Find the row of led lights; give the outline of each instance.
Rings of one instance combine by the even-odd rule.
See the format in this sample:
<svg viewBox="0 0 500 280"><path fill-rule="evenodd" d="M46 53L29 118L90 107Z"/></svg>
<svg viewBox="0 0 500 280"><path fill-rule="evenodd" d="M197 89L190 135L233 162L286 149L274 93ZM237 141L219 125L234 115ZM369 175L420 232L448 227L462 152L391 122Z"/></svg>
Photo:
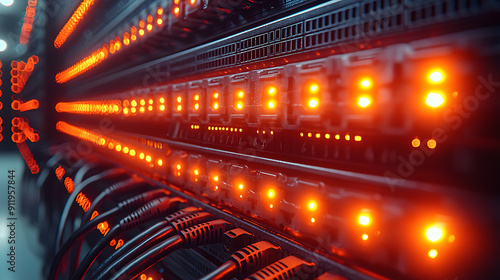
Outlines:
<svg viewBox="0 0 500 280"><path fill-rule="evenodd" d="M434 224L425 229L425 235L428 241L435 243L442 241L445 237L444 226L439 224ZM269 208L274 209L279 201L276 201L277 195L276 189L272 187L267 187L262 193ZM309 211L309 219L312 224L316 223L317 218L314 214L319 208L320 206L317 201L313 199L308 199L304 205L304 208ZM357 221L359 225L366 229L374 222L369 210L363 209L359 215ZM242 180L237 180L230 185L233 185L236 196L240 199L244 199L244 192L246 188L246 183ZM219 174L213 174L209 177L211 189L215 191L219 190L219 185L221 181ZM195 167L190 171L191 180L195 182L199 182L202 175L201 169ZM174 176L178 177L182 176L184 167L180 161L173 164L173 171ZM438 254L438 250L433 248L428 251L428 257L432 259L436 258ZM360 236L363 241L367 241L370 237L368 233L364 233ZM449 243L453 243L455 240L455 235L450 234L447 239Z"/></svg>
<svg viewBox="0 0 500 280"><path fill-rule="evenodd" d="M319 139L323 138L321 133L306 132L308 133L301 132L299 133L300 137L314 138ZM347 141L350 141L352 137L351 136L350 134L347 134L343 137L342 138L340 134L335 134L333 137L335 140L339 140L343 138ZM353 137L354 141L359 142L362 140L362 137L358 135L356 135ZM325 139L331 139L332 137L332 134L328 133L326 133L323 135Z"/></svg>
<svg viewBox="0 0 500 280"><path fill-rule="evenodd" d="M124 32L122 36L117 36L108 43L105 44L93 53L67 69L61 72L56 75L56 82L63 83L68 81L95 66L104 60L107 59L109 54L117 54L122 48L122 46L128 46L142 37L148 32L151 33L155 25L160 27L163 23L163 8L159 7L156 11L156 21L152 15L147 15L146 20L140 20L137 27L133 25L130 28L130 32L128 31Z"/></svg>
<svg viewBox="0 0 500 280"><path fill-rule="evenodd" d="M81 105L67 110L73 110L73 112L78 112L85 111L89 113L117 113L123 112L124 115L135 115L139 113L154 112L154 99L149 98L146 103L146 99L134 100L123 100L123 110L115 104L109 104L110 101L104 101L99 105L104 106L107 104L114 107L108 109L103 107L86 107L91 104L96 105L91 102L86 103L82 102L72 105ZM316 82L311 81L305 84L303 93L305 106L310 109L317 109L320 105L320 85ZM373 84L372 80L368 78L364 78L360 80L359 85L361 90L367 90L357 99L357 105L362 108L367 108L372 104L373 100L369 90L372 88ZM278 107L278 89L271 85L264 89L262 104L266 109L273 110ZM441 106L444 102L444 95L436 90L428 93L426 100L427 105L434 108ZM245 109L245 91L241 89L236 89L233 96L233 108L238 111ZM440 70L430 72L428 79L432 84L438 84L444 82L444 73ZM220 95L217 91L210 95L210 106L213 111L217 111L221 108L220 103ZM194 111L201 110L201 95L197 93L192 95L191 106ZM179 113L183 111L183 97L179 95L175 97L173 107L174 111ZM158 111L163 113L167 109L166 100L163 96L158 99ZM115 46L118 41L114 42Z"/></svg>
<svg viewBox="0 0 500 280"><path fill-rule="evenodd" d="M89 131L60 122L58 125L58 130L62 131L75 136L79 138L96 144L117 152L127 154L133 157L137 156L140 160L144 160L150 167L154 166L152 162L156 162L158 166L162 166L166 163L161 159L154 160L150 154L138 151L118 141L101 136ZM426 237L430 242L435 243L443 240L445 236L444 231L444 226L437 224L426 229ZM269 187L262 191L269 208L274 209L279 201L276 201L278 194L275 188ZM312 224L316 223L317 217L313 214L321 207L315 199L307 199L304 208L310 212L309 219ZM245 181L241 180L230 182L234 187L235 195L243 200L246 187ZM372 222L372 218L368 210L364 209L358 218L358 223L364 227L368 227ZM220 174L207 174L208 182L212 190L217 191L221 182ZM185 168L190 169L182 165L182 162L173 160L172 171L174 176L178 177L182 176ZM193 182L199 182L203 175L201 168L195 167L191 167L189 174ZM438 249L432 249L428 251L428 256L433 259L437 257L438 253ZM360 238L366 242L370 236L365 232ZM449 235L448 242L451 243L455 241L455 235Z"/></svg>

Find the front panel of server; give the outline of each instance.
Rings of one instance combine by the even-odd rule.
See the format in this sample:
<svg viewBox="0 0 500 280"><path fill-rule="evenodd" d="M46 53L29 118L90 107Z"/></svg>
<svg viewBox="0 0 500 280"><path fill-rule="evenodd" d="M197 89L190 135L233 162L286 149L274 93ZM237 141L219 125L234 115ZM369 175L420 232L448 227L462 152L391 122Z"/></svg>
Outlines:
<svg viewBox="0 0 500 280"><path fill-rule="evenodd" d="M500 2L496 0L329 0L146 0L73 0L26 0L15 43L23 47L10 59L2 58L3 84L2 141L23 155L25 169L20 195L22 215L36 230L37 242L43 246L41 279L206 279L498 279L499 221L500 91Z"/></svg>

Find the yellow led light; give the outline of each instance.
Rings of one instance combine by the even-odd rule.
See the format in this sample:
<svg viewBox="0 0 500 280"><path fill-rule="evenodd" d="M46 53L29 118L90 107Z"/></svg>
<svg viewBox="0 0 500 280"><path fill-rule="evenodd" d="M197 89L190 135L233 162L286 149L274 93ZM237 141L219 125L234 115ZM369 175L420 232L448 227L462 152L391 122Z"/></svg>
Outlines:
<svg viewBox="0 0 500 280"><path fill-rule="evenodd" d="M146 161L149 162L153 161L152 160L151 156L149 155L146 156Z"/></svg>
<svg viewBox="0 0 500 280"><path fill-rule="evenodd" d="M181 111L182 109L182 105L178 105L176 109L178 110L176 111Z"/></svg>
<svg viewBox="0 0 500 280"><path fill-rule="evenodd" d="M325 134L325 139L330 139L331 137L331 135L329 134Z"/></svg>
<svg viewBox="0 0 500 280"><path fill-rule="evenodd" d="M199 171L196 169L193 171L194 175L198 176L199 175Z"/></svg>
<svg viewBox="0 0 500 280"><path fill-rule="evenodd" d="M115 146L116 151L120 152L122 148L120 144L119 144Z"/></svg>
<svg viewBox="0 0 500 280"><path fill-rule="evenodd" d="M411 143L413 147L419 147L421 143L421 142L418 138L414 138L416 139L413 139Z"/></svg>
<svg viewBox="0 0 500 280"><path fill-rule="evenodd" d="M238 187L241 191L244 187L244 185L243 184L239 184Z"/></svg>
<svg viewBox="0 0 500 280"><path fill-rule="evenodd" d="M429 81L433 83L439 83L443 81L444 79L444 75L441 71L437 70L435 70L429 74Z"/></svg>
<svg viewBox="0 0 500 280"><path fill-rule="evenodd" d="M244 92L243 91L239 91L238 93L238 97L241 98L244 96Z"/></svg>
<svg viewBox="0 0 500 280"><path fill-rule="evenodd" d="M163 162L160 158L158 161L158 166L162 166L163 164Z"/></svg>
<svg viewBox="0 0 500 280"><path fill-rule="evenodd" d="M146 104L145 100L143 99L140 100L140 105L143 106Z"/></svg>
<svg viewBox="0 0 500 280"><path fill-rule="evenodd" d="M371 221L370 222L370 217L366 215L360 215L358 218L358 223L364 226L365 226L369 225Z"/></svg>
<svg viewBox="0 0 500 280"><path fill-rule="evenodd" d="M145 108L144 107L140 107L140 112L143 113L145 112Z"/></svg>
<svg viewBox="0 0 500 280"><path fill-rule="evenodd" d="M321 134L320 133L316 133L315 136L316 138L320 138L321 136Z"/></svg>
<svg viewBox="0 0 500 280"><path fill-rule="evenodd" d="M242 102L238 102L237 104L237 108L240 109L244 108L243 107L243 103Z"/></svg>
<svg viewBox="0 0 500 280"><path fill-rule="evenodd" d="M358 135L357 134L354 138L354 140L358 142L362 140L362 137Z"/></svg>
<svg viewBox="0 0 500 280"><path fill-rule="evenodd" d="M368 240L369 236L367 234L363 234L362 236L362 240L366 240L364 241Z"/></svg>
<svg viewBox="0 0 500 280"><path fill-rule="evenodd" d="M361 80L360 85L362 86L360 87L366 88L370 88L372 84L370 79L364 78L366 79Z"/></svg>
<svg viewBox="0 0 500 280"><path fill-rule="evenodd" d="M140 152L139 157L141 160L145 158L145 154L143 153L141 153Z"/></svg>
<svg viewBox="0 0 500 280"><path fill-rule="evenodd" d="M318 107L319 103L318 99L310 99L308 103L308 105L310 108L314 108Z"/></svg>
<svg viewBox="0 0 500 280"><path fill-rule="evenodd" d="M307 206L310 211L315 211L317 208L317 203L314 201L309 201Z"/></svg>
<svg viewBox="0 0 500 280"><path fill-rule="evenodd" d="M219 104L218 103L214 103L213 105L213 109L217 110L219 108Z"/></svg>
<svg viewBox="0 0 500 280"><path fill-rule="evenodd" d="M426 104L431 107L436 108L440 106L445 102L444 98L442 94L437 92L431 92L427 95L426 100Z"/></svg>
<svg viewBox="0 0 500 280"><path fill-rule="evenodd" d="M181 165L179 164L177 164L176 167L177 170L180 170L181 169Z"/></svg>
<svg viewBox="0 0 500 280"><path fill-rule="evenodd" d="M162 97L159 99L160 103L165 103L165 99Z"/></svg>
<svg viewBox="0 0 500 280"><path fill-rule="evenodd" d="M438 253L439 252L435 249L430 249L432 250L429 250L428 254L429 258L433 259L437 257Z"/></svg>
<svg viewBox="0 0 500 280"><path fill-rule="evenodd" d="M194 100L198 101L200 97L199 96L198 94L194 96Z"/></svg>
<svg viewBox="0 0 500 280"><path fill-rule="evenodd" d="M159 109L161 110L159 111L164 111L165 109L165 105L160 105Z"/></svg>
<svg viewBox="0 0 500 280"><path fill-rule="evenodd" d="M309 90L312 93L317 93L319 90L319 85L318 85L314 83L310 85Z"/></svg>
<svg viewBox="0 0 500 280"><path fill-rule="evenodd" d="M268 194L267 194L269 198L274 198L276 194L274 190L273 189L269 189L268 192Z"/></svg>
<svg viewBox="0 0 500 280"><path fill-rule="evenodd" d="M274 101L269 101L268 104L268 108L272 109L273 107L274 109L275 105Z"/></svg>
<svg viewBox="0 0 500 280"><path fill-rule="evenodd" d="M136 155L136 151L133 149L131 149L129 153L130 156L135 156Z"/></svg>
<svg viewBox="0 0 500 280"><path fill-rule="evenodd" d="M199 105L197 102L194 106L194 109L197 110L199 109Z"/></svg>
<svg viewBox="0 0 500 280"><path fill-rule="evenodd" d="M219 97L219 93L214 93L213 95L215 99L218 99Z"/></svg>
<svg viewBox="0 0 500 280"><path fill-rule="evenodd" d="M358 100L358 106L363 107L361 108L365 108L368 107L371 103L371 102L370 98L366 97L360 97Z"/></svg>
<svg viewBox="0 0 500 280"><path fill-rule="evenodd" d="M427 146L431 149L432 149L436 148L437 144L436 140L432 139L431 139L427 141Z"/></svg>
<svg viewBox="0 0 500 280"><path fill-rule="evenodd" d="M440 240L443 236L443 230L438 227L434 226L427 229L426 234L427 239L432 242L436 242Z"/></svg>
<svg viewBox="0 0 500 280"><path fill-rule="evenodd" d="M123 151L122 149L123 153L127 154L129 152L129 148L127 147L123 147Z"/></svg>
<svg viewBox="0 0 500 280"><path fill-rule="evenodd" d="M132 108L131 109L131 113L136 113L137 109L134 107Z"/></svg>
<svg viewBox="0 0 500 280"><path fill-rule="evenodd" d="M338 134L336 134L335 137L336 140L339 140L340 139L340 135Z"/></svg>
<svg viewBox="0 0 500 280"><path fill-rule="evenodd" d="M217 182L219 181L219 177L218 176L214 176L213 179L216 183Z"/></svg>
<svg viewBox="0 0 500 280"><path fill-rule="evenodd" d="M345 135L345 140L348 141L350 140L350 135L348 134Z"/></svg>
<svg viewBox="0 0 500 280"><path fill-rule="evenodd" d="M137 101L136 100L132 100L131 103L132 106L135 107L137 106Z"/></svg>
<svg viewBox="0 0 500 280"><path fill-rule="evenodd" d="M274 95L276 92L276 87L272 86L270 88L269 86L268 92L270 95Z"/></svg>
<svg viewBox="0 0 500 280"><path fill-rule="evenodd" d="M179 101L179 104L182 100L182 99L179 95L176 99L178 103Z"/></svg>

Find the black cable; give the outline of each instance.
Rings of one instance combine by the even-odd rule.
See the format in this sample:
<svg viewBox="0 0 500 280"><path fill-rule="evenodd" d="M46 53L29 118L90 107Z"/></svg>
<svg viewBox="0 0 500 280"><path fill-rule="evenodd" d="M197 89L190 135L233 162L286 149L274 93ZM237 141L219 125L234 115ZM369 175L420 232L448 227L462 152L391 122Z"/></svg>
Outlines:
<svg viewBox="0 0 500 280"><path fill-rule="evenodd" d="M85 180L80 184L76 186L67 201L62 212L60 220L56 237L55 252L57 252L62 244L62 236L64 232L65 224L74 201L79 193L85 188L91 184L97 181L113 177L119 175L125 174L127 171L121 168L114 168L105 171L97 175L95 175Z"/></svg>
<svg viewBox="0 0 500 280"><path fill-rule="evenodd" d="M151 235L155 233L159 230L169 225L173 221L183 217L200 211L202 209L191 206L174 213L168 216L163 220L157 223L153 226L140 233L125 243L110 255L106 257L92 273L87 279L96 279L97 275L98 275L124 253L127 252L133 248L138 247L136 246Z"/></svg>
<svg viewBox="0 0 500 280"><path fill-rule="evenodd" d="M234 261L230 260L229 260L207 275L202 278L200 278L200 280L205 279L216 280L233 279L238 273L238 266Z"/></svg>
<svg viewBox="0 0 500 280"><path fill-rule="evenodd" d="M122 181L118 182L107 188L97 196L97 197L93 199L92 203L88 211L84 215L82 219L82 223L85 223L89 221L91 216L94 211L101 203L105 198L122 193L132 191L149 184L145 181L141 179L137 178L129 178Z"/></svg>
<svg viewBox="0 0 500 280"><path fill-rule="evenodd" d="M278 260L282 254L281 248L265 241L260 241L245 247L231 255L232 258L215 270L200 279L201 280L229 280L236 277L241 278L262 268Z"/></svg>
<svg viewBox="0 0 500 280"><path fill-rule="evenodd" d="M57 279L57 272L59 268L60 262L66 253L74 244L74 242L78 240L88 232L87 228L91 230L96 227L99 223L104 221L106 217L107 218L111 218L114 214L123 213L128 213L135 210L146 202L156 198L158 194L164 194L163 190L154 190L152 191L146 192L133 197L119 203L117 207L100 215L94 219L89 223L72 234L68 240L64 243L62 247L57 253L52 264L48 279ZM111 212L112 214L108 214Z"/></svg>
<svg viewBox="0 0 500 280"><path fill-rule="evenodd" d="M120 233L131 229L150 221L165 216L172 208L172 204L176 206L181 202L185 202L184 199L173 197L175 198L161 198L155 199L145 205L133 213L124 218L105 235L87 254L78 267L71 279L82 279L85 274L94 261L100 254L102 251L115 236Z"/></svg>
<svg viewBox="0 0 500 280"><path fill-rule="evenodd" d="M73 233L67 241L62 245L60 250L56 254L53 259L51 269L49 273L49 279L56 279L59 266L62 260L66 253L74 244L76 242L85 236L89 232L95 228L98 224L105 221L115 215L119 211L119 207L116 207L100 215L94 219L89 223L79 229Z"/></svg>
<svg viewBox="0 0 500 280"><path fill-rule="evenodd" d="M127 252L121 254L119 258L105 269L95 278L89 278L95 280L106 280L113 273L124 264L128 263L140 255L146 252L152 247L184 229L189 228L201 222L204 222L208 220L213 219L213 215L206 212L199 212L184 217L172 222L170 226L165 227L154 234Z"/></svg>
<svg viewBox="0 0 500 280"><path fill-rule="evenodd" d="M158 244L120 269L120 270L107 280L119 280L132 279L176 250L182 248L192 248L197 246L218 243L222 243L223 233L232 225L224 220L216 220L197 225L183 230L178 234Z"/></svg>

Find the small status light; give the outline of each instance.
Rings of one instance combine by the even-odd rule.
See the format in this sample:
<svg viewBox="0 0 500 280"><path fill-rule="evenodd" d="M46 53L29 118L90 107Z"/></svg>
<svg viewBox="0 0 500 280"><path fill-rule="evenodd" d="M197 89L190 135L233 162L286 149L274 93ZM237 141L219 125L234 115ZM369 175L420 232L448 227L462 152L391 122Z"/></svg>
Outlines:
<svg viewBox="0 0 500 280"><path fill-rule="evenodd" d="M145 154L144 153L140 153L139 156L139 157L142 161L145 157Z"/></svg>
<svg viewBox="0 0 500 280"><path fill-rule="evenodd" d="M357 134L354 138L355 141L360 142L362 139L362 137L358 135Z"/></svg>
<svg viewBox="0 0 500 280"><path fill-rule="evenodd" d="M274 207L273 204L271 204L268 206L272 209Z"/></svg>
<svg viewBox="0 0 500 280"><path fill-rule="evenodd" d="M176 99L178 103L179 101L179 104L182 100L182 99L179 95Z"/></svg>
<svg viewBox="0 0 500 280"><path fill-rule="evenodd" d="M146 161L149 162L153 161L152 160L151 156L149 155L146 156Z"/></svg>
<svg viewBox="0 0 500 280"><path fill-rule="evenodd" d="M158 19L157 20L157 25L161 25L163 22L164 21L160 18Z"/></svg>
<svg viewBox="0 0 500 280"><path fill-rule="evenodd" d="M243 96L244 98L244 92L243 91L239 91L238 93L238 97L242 98Z"/></svg>
<svg viewBox="0 0 500 280"><path fill-rule="evenodd" d="M116 151L120 152L122 148L120 144L119 144L115 146Z"/></svg>
<svg viewBox="0 0 500 280"><path fill-rule="evenodd" d="M128 154L129 150L129 148L127 147L123 147L123 153Z"/></svg>
<svg viewBox="0 0 500 280"><path fill-rule="evenodd" d="M174 10L174 14L177 15L178 15L180 10L179 7L175 7Z"/></svg>
<svg viewBox="0 0 500 280"><path fill-rule="evenodd" d="M148 277L147 280L153 280L153 278L152 277Z"/></svg>
<svg viewBox="0 0 500 280"><path fill-rule="evenodd" d="M213 177L213 179L216 183L217 182L219 181L219 177L217 175Z"/></svg>
<svg viewBox="0 0 500 280"><path fill-rule="evenodd" d="M432 139L431 139L427 141L427 146L431 149L432 149L436 148L437 142L436 144L436 140Z"/></svg>
<svg viewBox="0 0 500 280"><path fill-rule="evenodd" d="M421 142L418 138L414 138L416 139L413 139L411 143L414 148L415 146L415 148L420 146Z"/></svg>
<svg viewBox="0 0 500 280"><path fill-rule="evenodd" d="M214 103L213 105L213 109L216 110L219 108L219 104L218 103Z"/></svg>
<svg viewBox="0 0 500 280"><path fill-rule="evenodd" d="M240 109L244 108L243 107L243 103L242 102L238 102L237 104L237 108Z"/></svg>
<svg viewBox="0 0 500 280"><path fill-rule="evenodd" d="M130 156L135 156L136 155L136 151L133 149L131 149L129 153Z"/></svg>
<svg viewBox="0 0 500 280"><path fill-rule="evenodd" d="M444 80L444 76L442 71L436 70L434 71L432 71L429 75L429 81L433 83L439 83L443 81Z"/></svg>
<svg viewBox="0 0 500 280"><path fill-rule="evenodd" d="M200 170L196 169L193 171L194 175L198 176L199 175L199 171Z"/></svg>
<svg viewBox="0 0 500 280"><path fill-rule="evenodd" d="M438 253L439 252L435 249L430 249L432 250L429 250L428 254L429 258L433 259L437 257Z"/></svg>
<svg viewBox="0 0 500 280"><path fill-rule="evenodd" d="M147 280L147 278L146 274L141 274L140 279L141 280Z"/></svg>
<svg viewBox="0 0 500 280"><path fill-rule="evenodd" d="M364 226L365 226L369 225L371 221L370 222L370 217L366 215L363 214L358 217L358 223Z"/></svg>
<svg viewBox="0 0 500 280"><path fill-rule="evenodd" d="M244 186L243 184L239 184L238 187L240 190L243 190Z"/></svg>
<svg viewBox="0 0 500 280"><path fill-rule="evenodd" d="M269 95L274 95L276 92L276 87L272 86L270 87L269 87L268 91Z"/></svg>
<svg viewBox="0 0 500 280"><path fill-rule="evenodd" d="M315 223L316 222L315 218L311 218L311 221L310 219L311 223Z"/></svg>
<svg viewBox="0 0 500 280"><path fill-rule="evenodd" d="M440 106L445 102L444 98L442 94L437 92L431 92L427 95L426 100L426 104L431 107L436 108Z"/></svg>
<svg viewBox="0 0 500 280"><path fill-rule="evenodd" d="M158 166L162 166L163 164L163 162L160 158L158 161Z"/></svg>
<svg viewBox="0 0 500 280"><path fill-rule="evenodd" d="M371 102L370 98L365 96L366 97L360 97L358 100L358 105L363 108L364 108L368 107L371 103Z"/></svg>
<svg viewBox="0 0 500 280"><path fill-rule="evenodd" d="M182 109L182 105L178 105L176 109L178 110L176 111L181 111Z"/></svg>
<svg viewBox="0 0 500 280"><path fill-rule="evenodd" d="M268 108L272 109L273 107L274 109L275 105L274 101L269 101L268 104Z"/></svg>
<svg viewBox="0 0 500 280"><path fill-rule="evenodd" d="M371 80L367 78L363 79L362 79L360 83L361 87L364 88L370 88L372 84Z"/></svg>
<svg viewBox="0 0 500 280"><path fill-rule="evenodd" d="M267 194L269 198L274 198L276 194L274 189L269 189L268 192L268 194Z"/></svg>
<svg viewBox="0 0 500 280"><path fill-rule="evenodd" d="M351 135L347 134L346 133L345 138L346 141L350 141L350 136Z"/></svg>
<svg viewBox="0 0 500 280"><path fill-rule="evenodd" d="M159 100L160 103L165 103L165 98L161 97Z"/></svg>
<svg viewBox="0 0 500 280"><path fill-rule="evenodd" d="M340 140L340 135L338 134L336 134L335 137L336 140Z"/></svg>
<svg viewBox="0 0 500 280"><path fill-rule="evenodd" d="M363 238L361 239L365 241L368 240L369 236L367 234L363 234L361 238Z"/></svg>
<svg viewBox="0 0 500 280"><path fill-rule="evenodd" d="M317 93L319 90L319 85L315 83L312 83L309 88L309 91L312 93Z"/></svg>
<svg viewBox="0 0 500 280"><path fill-rule="evenodd" d="M308 105L310 108L314 108L318 107L319 103L319 100L315 98L313 98L308 101Z"/></svg>
<svg viewBox="0 0 500 280"><path fill-rule="evenodd" d="M161 106L159 107L160 111L164 111L165 109L165 105L161 104L163 105L159 105Z"/></svg>
<svg viewBox="0 0 500 280"><path fill-rule="evenodd" d="M137 102L136 100L132 100L131 102L131 106L136 107L138 103Z"/></svg>
<svg viewBox="0 0 500 280"><path fill-rule="evenodd" d="M326 135L325 133L325 139L330 139L331 137L331 135L327 133Z"/></svg>
<svg viewBox="0 0 500 280"><path fill-rule="evenodd" d="M314 211L317 210L317 203L314 201L309 201L307 206L310 211Z"/></svg>
<svg viewBox="0 0 500 280"><path fill-rule="evenodd" d="M427 239L432 242L436 242L440 240L443 236L443 230L436 226L434 226L427 229L426 234Z"/></svg>

